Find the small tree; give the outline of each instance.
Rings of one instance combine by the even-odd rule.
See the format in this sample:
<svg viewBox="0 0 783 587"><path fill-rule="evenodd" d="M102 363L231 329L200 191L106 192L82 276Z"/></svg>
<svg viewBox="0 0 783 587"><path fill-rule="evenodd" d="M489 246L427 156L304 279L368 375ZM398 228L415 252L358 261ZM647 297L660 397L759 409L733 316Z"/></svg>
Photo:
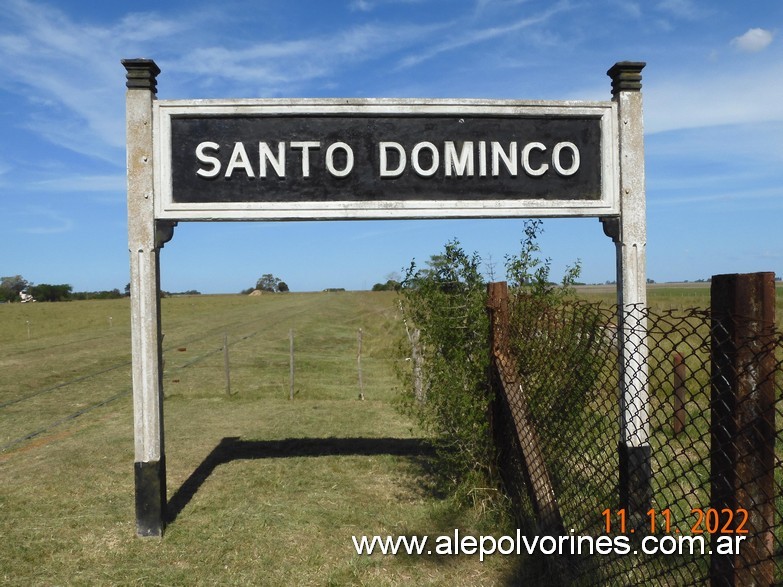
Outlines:
<svg viewBox="0 0 783 587"><path fill-rule="evenodd" d="M30 286L31 284L20 275L15 276L1 277L0 280L0 301L14 302L20 300L20 293Z"/></svg>
<svg viewBox="0 0 783 587"><path fill-rule="evenodd" d="M406 384L401 403L406 411L412 414L424 429L432 434L438 446L438 462L441 482L449 489L456 490L466 480L477 475L483 480L488 476L494 459L488 431L486 412L489 400L486 379L488 356L486 346L488 323L485 307L485 283L480 271L480 257L466 254L456 239L447 243L443 254L431 257L426 268L419 269L412 263L402 283L402 307L406 320L420 330L419 343L422 349L423 394L427 402L421 402L416 396L410 372L405 374Z"/></svg>
<svg viewBox="0 0 783 587"><path fill-rule="evenodd" d="M456 239L446 244L444 253L431 256L427 267L419 269L412 263L402 284L401 308L406 323L420 331L422 389L417 393L413 369L401 373L404 385L400 403L436 441L438 448L436 463L441 482L456 495L469 495L475 500L478 494L477 488L498 486L493 474L496 454L489 432L488 413L490 398L487 375L489 366L488 333L489 326L486 310L486 283L480 269L482 261L477 252L470 255L463 251ZM518 254L506 256L507 279L516 295L525 295L541 301L543 309L555 306L573 292L572 286L580 272L579 262L567 269L560 287L550 282L550 259L541 259L537 241L542 225L541 220L526 221ZM524 369L535 370L539 365L523 363Z"/></svg>
<svg viewBox="0 0 783 587"><path fill-rule="evenodd" d="M282 293L289 292L289 287L285 282L281 281L277 284L277 291Z"/></svg>
<svg viewBox="0 0 783 587"><path fill-rule="evenodd" d="M256 289L263 291L270 292L274 292L278 290L278 286L281 281L280 279L271 274L263 274L258 280L256 284Z"/></svg>

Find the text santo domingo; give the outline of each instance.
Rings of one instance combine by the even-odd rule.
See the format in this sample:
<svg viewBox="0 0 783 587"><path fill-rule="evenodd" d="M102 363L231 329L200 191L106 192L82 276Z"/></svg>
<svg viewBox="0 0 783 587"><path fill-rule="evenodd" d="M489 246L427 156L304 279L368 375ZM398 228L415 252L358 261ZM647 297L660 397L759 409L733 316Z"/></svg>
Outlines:
<svg viewBox="0 0 783 587"><path fill-rule="evenodd" d="M524 175L535 177L553 174L570 177L578 172L581 160L579 149L573 142L562 141L549 145L536 141L526 143L479 140L481 141L444 141L438 144L427 141L418 142L407 148L395 141L378 141L376 150L377 158L372 163L374 173L381 178L394 178L410 172L425 178L436 175L479 177L497 177L504 174L514 177ZM308 178L316 167L315 161L332 176L339 178L348 176L354 171L356 159L353 148L346 142L297 141L263 142L253 143L235 142L232 148L221 149L221 145L213 141L202 141L195 147L195 156L199 164L196 174L205 179L242 177L251 178L285 178L286 174Z"/></svg>

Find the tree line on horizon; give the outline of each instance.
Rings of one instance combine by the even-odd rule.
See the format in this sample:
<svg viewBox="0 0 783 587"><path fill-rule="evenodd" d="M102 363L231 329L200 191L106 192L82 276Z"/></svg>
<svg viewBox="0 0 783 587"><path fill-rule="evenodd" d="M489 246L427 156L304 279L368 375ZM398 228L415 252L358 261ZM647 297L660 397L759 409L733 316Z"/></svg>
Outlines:
<svg viewBox="0 0 783 587"><path fill-rule="evenodd" d="M71 284L34 284L19 275L0 277L0 303L10 303L28 301L52 302L94 299L114 299L124 297L122 292L117 288L110 290L74 292Z"/></svg>
<svg viewBox="0 0 783 587"><path fill-rule="evenodd" d="M73 287L69 284L34 284L19 275L0 277L0 303L34 302L58 302L103 299L118 299L130 296L130 283L126 284L123 292L118 287L111 290L89 291L73 291ZM200 291L194 290L176 293L161 291L161 297L168 297L176 295L200 295Z"/></svg>

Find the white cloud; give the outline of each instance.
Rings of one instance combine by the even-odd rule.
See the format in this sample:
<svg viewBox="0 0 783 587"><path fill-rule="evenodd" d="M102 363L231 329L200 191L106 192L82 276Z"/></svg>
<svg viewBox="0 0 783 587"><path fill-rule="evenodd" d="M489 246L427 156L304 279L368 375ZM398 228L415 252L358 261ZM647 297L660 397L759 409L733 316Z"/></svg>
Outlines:
<svg viewBox="0 0 783 587"><path fill-rule="evenodd" d="M642 8L638 2L625 0L609 0L613 10L618 10L630 17L636 19L642 18L643 13Z"/></svg>
<svg viewBox="0 0 783 587"><path fill-rule="evenodd" d="M39 189L44 190L50 193L63 192L110 192L114 193L126 191L126 177L124 173L119 175L79 175L59 177L55 179L43 180L32 183L29 187L34 190Z"/></svg>
<svg viewBox="0 0 783 587"><path fill-rule="evenodd" d="M668 13L675 17L686 20L696 20L704 15L703 11L696 6L693 0L663 0L657 4L658 10Z"/></svg>
<svg viewBox="0 0 783 587"><path fill-rule="evenodd" d="M235 86L233 90L262 96L290 95L309 82L325 80L348 66L354 66L372 59L377 59L426 40L446 25L394 25L384 26L372 24L355 26L333 34L272 42L258 43L239 49L224 47L204 47L191 51L174 61L163 64L185 75L195 75L203 80L225 80Z"/></svg>
<svg viewBox="0 0 783 587"><path fill-rule="evenodd" d="M424 0L354 0L350 3L349 8L354 11L369 12L381 5L386 4L415 4L420 3Z"/></svg>
<svg viewBox="0 0 783 587"><path fill-rule="evenodd" d="M24 97L33 107L17 124L64 148L118 165L124 164L125 133L124 124L124 71L119 62L122 57L148 56L153 50L163 71L174 71L176 75L166 78L163 98L186 91L177 84L188 83L190 93L197 83L208 96L211 89L221 87L220 94L263 96L296 94L314 82L326 86L345 69L421 44L446 25L360 24L313 36L273 38L263 43L243 43L239 40L223 44L211 43L203 33L203 21L210 18L210 30L220 30L215 21L222 16L209 15L204 9L182 17L171 18L152 13L134 13L108 24L78 21L54 6L23 0L8 0L0 14L0 86ZM380 0L386 2L413 2L419 0Z"/></svg>
<svg viewBox="0 0 783 587"><path fill-rule="evenodd" d="M32 207L27 209L24 215L36 217L37 224L33 226L19 228L18 232L34 235L42 235L59 234L71 231L74 227L74 223L72 219L65 216L54 210L42 207Z"/></svg>
<svg viewBox="0 0 783 587"><path fill-rule="evenodd" d="M26 120L19 120L18 124L36 132L51 142L73 151L118 164L122 163L125 144L124 129L124 72L119 62L122 57L135 57L153 42L175 44L180 38L176 34L194 27L187 17L169 20L153 14L131 14L109 25L98 25L75 20L61 10L50 5L22 0L7 0L0 15L0 83L27 99L33 107Z"/></svg>
<svg viewBox="0 0 783 587"><path fill-rule="evenodd" d="M748 206L751 201L755 202L760 201L771 203L777 210L783 205L780 201L780 189L775 186L769 187L755 188L751 190L745 189L739 189L731 191L723 191L702 195L691 196L679 194L675 197L652 197L648 198L648 205L653 206L673 205L678 206L688 203L738 203Z"/></svg>
<svg viewBox="0 0 783 587"><path fill-rule="evenodd" d="M705 69L700 77L685 74L654 81L644 87L645 97L645 126L648 132L655 132L723 125L775 122L783 121L783 102L779 99L783 91L783 63L776 61L741 70L726 68L709 71Z"/></svg>
<svg viewBox="0 0 783 587"><path fill-rule="evenodd" d="M366 0L354 0L349 7L353 10L364 12L370 12L373 8L373 4Z"/></svg>
<svg viewBox="0 0 783 587"><path fill-rule="evenodd" d="M742 35L731 40L731 46L740 51L744 52L753 53L760 52L770 45L774 37L774 32L760 28L751 28Z"/></svg>
<svg viewBox="0 0 783 587"><path fill-rule="evenodd" d="M430 59L442 53L449 52L483 42L488 41L520 31L548 21L554 16L570 8L568 2L560 2L552 8L539 14L529 16L513 22L499 26L470 30L461 29L458 36L453 37L428 49L418 49L416 54L405 58L398 64L402 68L413 66Z"/></svg>
<svg viewBox="0 0 783 587"><path fill-rule="evenodd" d="M487 27L462 19L426 24L359 24L311 36L274 38L266 35L263 43L237 40L219 44L204 38L197 17L169 18L153 13L136 13L102 26L74 20L57 8L28 0L8 0L0 17L0 85L20 93L37 108L19 123L57 145L120 165L124 164L124 73L118 59L156 51L164 73L173 72L162 84L166 97L192 91L195 86L224 95L281 96L327 87L353 68L376 61L403 69L417 65L438 55L523 34L528 43L540 42L535 33L556 17L578 7L564 0L537 14L527 9L524 18L487 21ZM656 81L645 87L646 127L651 132L725 124L783 120L783 64L771 63L753 70L724 71L716 68L697 80L691 74ZM774 33L761 29L752 29L731 43L741 50L760 50L770 43ZM666 0L655 4L660 9L684 17L696 15L695 4L689 0ZM427 85L410 76L416 94L432 93L437 84ZM636 15L641 7L637 0L611 0ZM603 85L594 94L577 93L576 97L606 99L608 85ZM417 0L363 0L366 7ZM477 7L489 11L490 3L477 0ZM77 189L94 191L84 184Z"/></svg>

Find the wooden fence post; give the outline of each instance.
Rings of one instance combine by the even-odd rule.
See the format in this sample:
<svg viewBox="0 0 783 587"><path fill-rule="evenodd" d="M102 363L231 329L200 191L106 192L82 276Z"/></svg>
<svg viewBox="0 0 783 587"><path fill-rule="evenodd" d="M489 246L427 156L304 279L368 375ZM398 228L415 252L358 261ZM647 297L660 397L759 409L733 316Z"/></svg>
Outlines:
<svg viewBox="0 0 783 587"><path fill-rule="evenodd" d="M357 362L358 372L359 394L359 399L364 400L363 386L362 367L361 359L362 357L362 352L363 332L361 328L358 331L358 343Z"/></svg>
<svg viewBox="0 0 783 587"><path fill-rule="evenodd" d="M293 329L289 329L289 400L293 400L294 398L295 369L294 360L294 333Z"/></svg>
<svg viewBox="0 0 783 587"><path fill-rule="evenodd" d="M421 351L420 340L420 330L416 328L410 330L404 316L404 314L401 301L399 304L400 310L403 315L403 323L405 327L407 337L411 345L411 355L413 378L414 395L418 402L422 402L426 400L424 389L422 370L423 359Z"/></svg>
<svg viewBox="0 0 783 587"><path fill-rule="evenodd" d="M774 467L775 455L775 336L775 285L773 273L713 275L711 287L712 322L711 421L711 507L721 513L719 524L723 528L729 512L733 513L732 531L743 519L740 510L747 510L746 534L738 553L722 554L718 552L718 541L728 535L713 534L710 576L712 585L748 586L773 584L775 495Z"/></svg>
<svg viewBox="0 0 783 587"><path fill-rule="evenodd" d="M228 337L227 333L224 333L223 342L224 362L224 366L226 385L226 392L229 397L231 394L230 371L229 353L228 342Z"/></svg>
<svg viewBox="0 0 783 587"><path fill-rule="evenodd" d="M488 284L487 292L488 296L487 305L490 323L490 337L491 366L497 374L496 402L508 406L521 453L524 474L528 482L528 494L536 514L539 529L543 534L560 535L564 533L562 519L553 486L539 441L535 425L531 415L523 383L519 377L516 361L510 352L509 325L509 300L507 282L494 282ZM498 405L490 417L498 417L500 409ZM503 444L510 444L507 439L503 439Z"/></svg>

